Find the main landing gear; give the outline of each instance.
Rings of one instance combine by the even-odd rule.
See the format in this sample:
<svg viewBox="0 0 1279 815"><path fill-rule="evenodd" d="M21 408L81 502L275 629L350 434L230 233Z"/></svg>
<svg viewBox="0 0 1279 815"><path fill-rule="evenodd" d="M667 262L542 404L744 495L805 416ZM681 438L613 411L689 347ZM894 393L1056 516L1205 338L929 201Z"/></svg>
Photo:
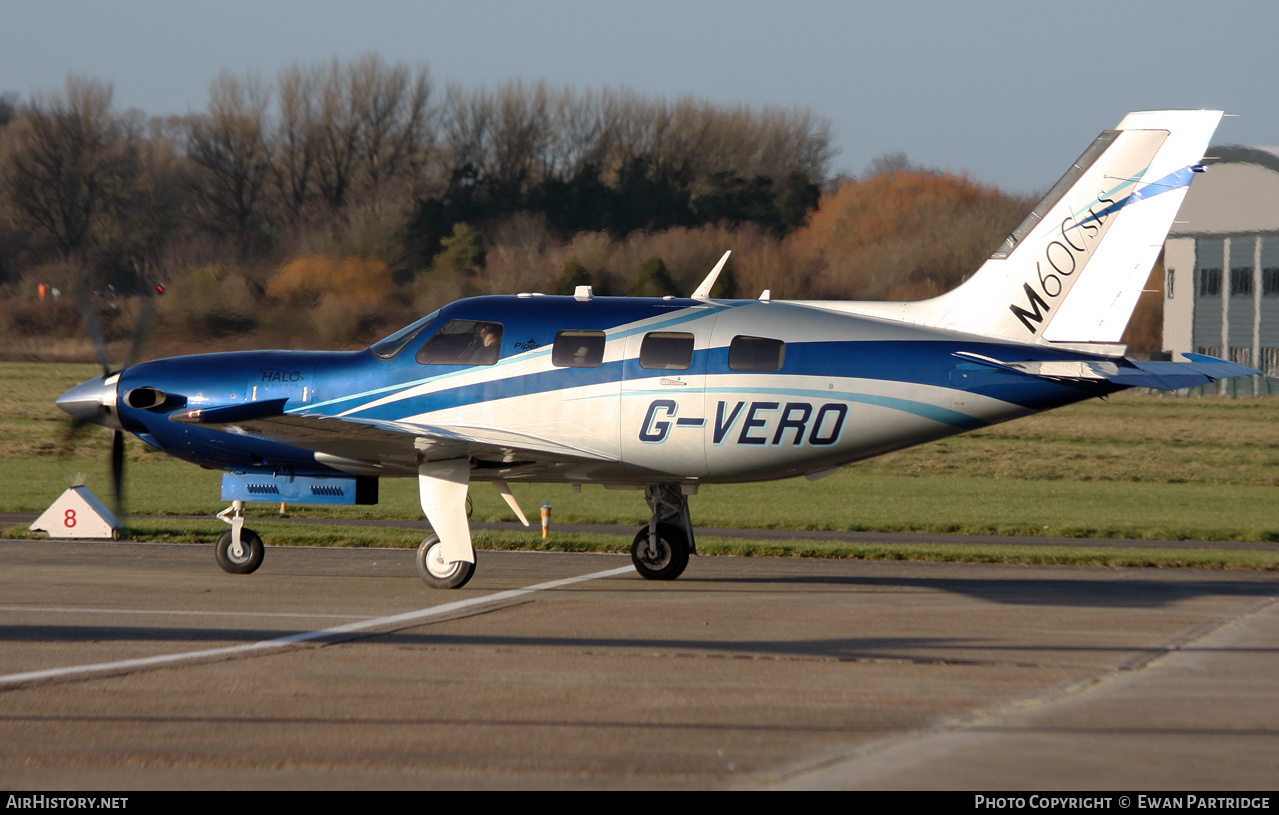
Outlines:
<svg viewBox="0 0 1279 815"><path fill-rule="evenodd" d="M679 485L660 484L647 486L645 496L652 512L650 523L639 530L634 539L631 551L633 566L642 577L652 580L674 580L686 569L690 553L696 553L695 540L686 496Z"/></svg>
<svg viewBox="0 0 1279 815"><path fill-rule="evenodd" d="M443 547L438 536L433 533L422 541L417 551L415 562L420 577L431 588L460 588L470 580L475 570L475 563L462 561L448 562L443 559Z"/></svg>

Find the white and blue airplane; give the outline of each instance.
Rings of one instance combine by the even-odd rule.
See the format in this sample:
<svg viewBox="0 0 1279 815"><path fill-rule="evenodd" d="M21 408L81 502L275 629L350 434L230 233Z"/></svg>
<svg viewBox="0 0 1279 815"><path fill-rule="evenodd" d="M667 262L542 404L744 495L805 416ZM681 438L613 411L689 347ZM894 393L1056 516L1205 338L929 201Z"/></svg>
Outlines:
<svg viewBox="0 0 1279 815"><path fill-rule="evenodd" d="M643 490L652 514L631 548L634 567L647 579L673 579L682 573L696 544L687 500L703 484L822 477L851 462L1132 387L1177 389L1258 371L1190 353L1182 363L1127 360L1119 340L1220 117L1220 111L1135 112L1096 139L1018 227L965 283L943 296L917 302L789 301L712 299L710 292L727 254L688 299L597 297L584 285L572 296L484 296L452 303L359 352L243 352L186 356L143 363L84 382L56 400L76 420L131 433L152 447L204 467L224 470L222 518L232 526L216 547L217 561L228 572L252 573L263 561L262 539L243 525L243 502L376 503L378 478L417 478L423 510L434 531L417 551L418 572L431 587L461 587L476 568L465 503L470 482L491 481L524 524L528 522L508 487L511 482L555 482Z"/></svg>

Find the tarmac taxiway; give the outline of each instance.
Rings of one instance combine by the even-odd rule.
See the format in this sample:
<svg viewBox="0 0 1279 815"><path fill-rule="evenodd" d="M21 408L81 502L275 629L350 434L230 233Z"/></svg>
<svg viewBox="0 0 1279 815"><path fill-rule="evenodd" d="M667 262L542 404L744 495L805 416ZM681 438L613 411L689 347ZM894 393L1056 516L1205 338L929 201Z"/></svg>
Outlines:
<svg viewBox="0 0 1279 815"><path fill-rule="evenodd" d="M210 546L0 540L0 786L10 789L552 788L1273 789L1279 776L1279 574L1264 572L745 558L695 558L680 580L660 584L638 578L623 555L481 552L476 577L461 591L430 591L415 577L412 551L271 547L259 573L237 577L217 570Z"/></svg>

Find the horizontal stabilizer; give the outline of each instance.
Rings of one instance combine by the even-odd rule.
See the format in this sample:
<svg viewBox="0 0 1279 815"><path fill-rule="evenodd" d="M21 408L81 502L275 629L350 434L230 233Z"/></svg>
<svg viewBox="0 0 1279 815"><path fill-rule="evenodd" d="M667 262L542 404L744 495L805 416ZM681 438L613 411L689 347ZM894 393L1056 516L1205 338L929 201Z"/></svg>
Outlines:
<svg viewBox="0 0 1279 815"><path fill-rule="evenodd" d="M1049 380L1064 382L1108 382L1125 387L1140 387L1165 390L1178 390L1222 379L1260 374L1260 371L1238 364L1198 354L1185 354L1189 362L1140 361L1124 358L1102 359L1067 359L1004 361L969 352L956 352L955 356L965 360L971 364Z"/></svg>

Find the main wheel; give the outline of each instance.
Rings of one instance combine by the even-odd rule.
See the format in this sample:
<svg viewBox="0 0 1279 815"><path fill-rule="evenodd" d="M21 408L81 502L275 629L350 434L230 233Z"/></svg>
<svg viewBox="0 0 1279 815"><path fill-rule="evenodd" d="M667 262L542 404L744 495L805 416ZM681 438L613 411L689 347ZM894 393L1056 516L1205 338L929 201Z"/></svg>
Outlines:
<svg viewBox="0 0 1279 815"><path fill-rule="evenodd" d="M475 564L463 561L453 562L444 561L442 555L442 545L437 535L433 533L422 541L416 554L416 566L421 579L431 588L459 588L465 585L474 574Z"/></svg>
<svg viewBox="0 0 1279 815"><path fill-rule="evenodd" d="M247 574L256 571L262 564L264 557L264 546L260 537L250 529L242 528L240 533L242 553L239 557L232 554L232 534L229 530L221 536L215 547L215 555L218 565L226 572L236 574Z"/></svg>
<svg viewBox="0 0 1279 815"><path fill-rule="evenodd" d="M687 538L680 528L671 524L659 523L657 529L657 554L649 553L649 530L647 526L641 528L635 537L631 551L632 561L637 571L642 577L652 580L672 580L678 577L686 568L689 558Z"/></svg>

